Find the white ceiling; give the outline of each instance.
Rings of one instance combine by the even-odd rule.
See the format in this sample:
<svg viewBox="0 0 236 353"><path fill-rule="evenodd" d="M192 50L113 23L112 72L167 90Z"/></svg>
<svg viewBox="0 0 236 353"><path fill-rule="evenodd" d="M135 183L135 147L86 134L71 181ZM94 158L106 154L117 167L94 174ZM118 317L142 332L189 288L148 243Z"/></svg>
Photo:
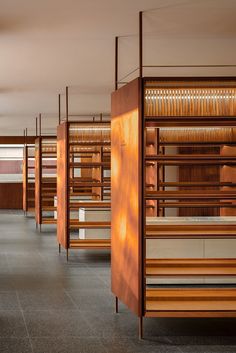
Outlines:
<svg viewBox="0 0 236 353"><path fill-rule="evenodd" d="M66 85L75 86L71 100L70 111L76 113L110 112L110 94L114 86L114 39L116 35L123 36L120 40L120 78L138 66L137 56L138 10L152 10L144 13L145 49L145 64L236 64L236 51L235 46L236 28L235 24L236 12L236 0L79 0L0 0L0 135L21 135L25 126L33 134L35 125L35 117L39 112L43 113L43 125L45 129L57 125L58 93L63 93ZM225 74L236 75L236 68L213 70L163 70L155 73L160 74L186 74L191 75L206 74Z"/></svg>

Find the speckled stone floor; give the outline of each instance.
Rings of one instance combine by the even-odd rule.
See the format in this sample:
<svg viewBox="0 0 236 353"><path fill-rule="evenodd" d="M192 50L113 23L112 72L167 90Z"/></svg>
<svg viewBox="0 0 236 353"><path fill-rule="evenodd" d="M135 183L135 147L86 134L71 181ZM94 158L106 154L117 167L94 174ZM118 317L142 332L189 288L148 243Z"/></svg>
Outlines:
<svg viewBox="0 0 236 353"><path fill-rule="evenodd" d="M35 224L33 218L25 218L21 212L6 212L0 211L0 352L21 353L25 352L44 353L127 353L151 352L166 353L236 353L236 320L230 319L146 319L144 322L145 340L139 341L137 335L138 324L137 318L121 304L119 315L114 314L114 299L110 291L110 258L108 252L71 251L69 263L66 262L65 252L59 255L54 226L45 228L41 234L35 230Z"/></svg>

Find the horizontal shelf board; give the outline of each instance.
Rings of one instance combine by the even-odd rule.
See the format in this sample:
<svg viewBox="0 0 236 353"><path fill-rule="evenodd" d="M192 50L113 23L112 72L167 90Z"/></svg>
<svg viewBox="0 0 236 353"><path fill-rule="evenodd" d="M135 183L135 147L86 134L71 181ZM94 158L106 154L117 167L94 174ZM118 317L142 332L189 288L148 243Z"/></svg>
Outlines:
<svg viewBox="0 0 236 353"><path fill-rule="evenodd" d="M109 141L103 141L105 142L97 141L81 141L81 139L77 141L75 141L71 139L69 143L70 146L110 146L111 144L111 142Z"/></svg>
<svg viewBox="0 0 236 353"><path fill-rule="evenodd" d="M83 239L70 239L70 245L69 247L73 249L73 248L78 249L110 249L111 245L111 243L110 239L87 239L89 240Z"/></svg>
<svg viewBox="0 0 236 353"><path fill-rule="evenodd" d="M111 203L109 202L98 202L92 201L94 202L71 202L69 206L70 209L89 208L109 208L111 207Z"/></svg>
<svg viewBox="0 0 236 353"><path fill-rule="evenodd" d="M111 185L110 183L106 183L94 182L79 182L74 181L70 182L70 184L71 186L84 187L82 188L87 187L110 187Z"/></svg>
<svg viewBox="0 0 236 353"><path fill-rule="evenodd" d="M177 288L173 289L146 289L146 294L145 298L146 304L146 311L192 311L190 312L199 311L232 311L236 312L236 288L222 289L216 288L212 289L206 288Z"/></svg>
<svg viewBox="0 0 236 353"><path fill-rule="evenodd" d="M57 209L57 207L53 206L42 206L42 211L56 211Z"/></svg>
<svg viewBox="0 0 236 353"><path fill-rule="evenodd" d="M234 141L206 141L189 142L181 141L165 141L159 141L159 145L162 146L167 146L194 147L216 147L228 145L229 146L235 146L236 144L236 142Z"/></svg>
<svg viewBox="0 0 236 353"><path fill-rule="evenodd" d="M146 161L146 167L155 166L155 164L167 166L175 166L186 165L190 165L197 166L195 165L205 166L203 165L207 166L211 165L216 166L232 165L234 166L236 165L236 161L228 160L203 160L196 160L190 159L188 160L168 160L150 161Z"/></svg>
<svg viewBox="0 0 236 353"><path fill-rule="evenodd" d="M172 276L236 276L236 259L146 259L146 277Z"/></svg>
<svg viewBox="0 0 236 353"><path fill-rule="evenodd" d="M57 224L57 220L52 218L42 218L42 224Z"/></svg>
<svg viewBox="0 0 236 353"><path fill-rule="evenodd" d="M233 161L236 159L236 155L226 156L225 154L224 156L213 154L183 154L169 155L165 154L167 155L146 155L145 159L148 161L176 161L181 160L179 161L185 160L189 161L189 159L193 160L194 161L206 161L204 160L211 161Z"/></svg>
<svg viewBox="0 0 236 353"><path fill-rule="evenodd" d="M177 191L147 191L146 193L146 197L144 197L148 200L171 200L171 199L175 200L186 199L224 199L235 200L236 198L236 193L231 191L209 190L202 192L199 190L181 190Z"/></svg>
<svg viewBox="0 0 236 353"><path fill-rule="evenodd" d="M193 126L197 127L210 126L218 127L216 126L224 126L235 127L236 125L236 117L208 116L203 117L181 116L145 116L145 125L148 127L157 127L155 128L163 127L184 127Z"/></svg>
<svg viewBox="0 0 236 353"><path fill-rule="evenodd" d="M111 226L111 222L95 222L97 221L91 222L85 222L75 221L71 221L70 224L69 228L72 230L81 229L109 229Z"/></svg>
<svg viewBox="0 0 236 353"><path fill-rule="evenodd" d="M204 182L198 181L200 182L159 182L158 184L159 186L172 187L206 187L217 186L221 187L226 186L232 187L236 186L236 183L232 182L213 182L215 181ZM153 184L152 186L154 186Z"/></svg>
<svg viewBox="0 0 236 353"><path fill-rule="evenodd" d="M73 163L69 163L70 167L79 168L86 168L101 167L105 166L109 167L110 165L110 163L106 162L92 162L94 163L88 162L77 162Z"/></svg>
<svg viewBox="0 0 236 353"><path fill-rule="evenodd" d="M223 202L180 202L159 202L158 207L161 208L186 208L184 207L199 208L236 208L236 203L232 204L234 203L227 202L229 203ZM148 205L149 207L151 206L149 205Z"/></svg>

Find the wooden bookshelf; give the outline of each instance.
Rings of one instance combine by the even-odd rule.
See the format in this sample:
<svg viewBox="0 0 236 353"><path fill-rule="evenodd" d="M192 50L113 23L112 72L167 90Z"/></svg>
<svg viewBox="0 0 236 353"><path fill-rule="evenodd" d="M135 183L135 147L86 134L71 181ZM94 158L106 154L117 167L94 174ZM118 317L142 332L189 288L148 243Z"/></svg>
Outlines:
<svg viewBox="0 0 236 353"><path fill-rule="evenodd" d="M58 215L57 222L57 236L60 252L61 246L66 249L68 261L69 249L110 249L110 159L110 122L87 120L89 121L66 121L61 123L57 129L57 144L58 148L57 171L57 211ZM103 220L103 214L107 214L108 219Z"/></svg>
<svg viewBox="0 0 236 353"><path fill-rule="evenodd" d="M236 226L235 211L236 191L235 187L236 135L236 78L226 77L184 78L170 77L139 78L121 87L112 94L111 147L112 165L111 179L112 197L112 255L111 259L112 275L112 290L116 298L116 307L118 311L118 299L126 304L139 318L139 336L143 335L143 317L236 317L236 289L226 283L220 289L217 283L211 285L206 281L210 277L225 278L236 275L235 268L236 258L211 258L206 255L196 258L189 252L186 257L164 258L158 249L149 256L148 251L158 239L162 241L172 240L173 250L177 241L187 241L201 239L215 242L221 240L226 242L236 238ZM189 286L187 279L185 287L181 286L181 277L199 279L203 275L206 285L199 286L195 281L195 286ZM173 277L178 281L173 288L168 288L165 281L160 285L157 279Z"/></svg>

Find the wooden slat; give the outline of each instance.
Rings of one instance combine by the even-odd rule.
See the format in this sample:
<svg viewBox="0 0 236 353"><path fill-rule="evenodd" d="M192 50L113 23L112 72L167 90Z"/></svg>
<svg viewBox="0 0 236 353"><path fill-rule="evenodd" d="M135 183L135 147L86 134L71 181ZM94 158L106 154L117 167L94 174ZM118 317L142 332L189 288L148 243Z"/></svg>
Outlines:
<svg viewBox="0 0 236 353"><path fill-rule="evenodd" d="M79 249L110 249L111 245L111 243L110 239L70 239L70 248Z"/></svg>
<svg viewBox="0 0 236 353"><path fill-rule="evenodd" d="M110 208L111 204L110 202L101 202L97 201L89 202L83 201L81 202L71 202L70 205L70 209L88 208Z"/></svg>
<svg viewBox="0 0 236 353"><path fill-rule="evenodd" d="M224 199L228 199L235 200L236 198L236 192L228 191L212 190L208 190L204 192L202 192L199 190L187 190L183 191L179 190L181 191L147 191L146 194L146 199L163 199L167 200L194 199Z"/></svg>
<svg viewBox="0 0 236 353"><path fill-rule="evenodd" d="M220 312L236 312L236 288L223 289L215 288L212 289L208 288L195 289L189 288L179 288L175 289L146 289L146 311L154 312L155 311L162 312L162 311L166 312L167 311L171 312L175 311L186 312L206 312L206 314L211 311Z"/></svg>
<svg viewBox="0 0 236 353"><path fill-rule="evenodd" d="M146 277L172 276L232 276L236 276L236 259L146 259Z"/></svg>
<svg viewBox="0 0 236 353"><path fill-rule="evenodd" d="M165 116L167 117L155 116L157 117L151 116L153 117L146 117L145 122L146 126L149 127L179 127L184 126L182 127L193 126L200 127L207 126L214 126L212 127L219 126L223 126L221 127L230 126L236 126L236 117L229 117L221 116L213 117L215 116L207 117L188 117L190 116L184 117L171 117Z"/></svg>
<svg viewBox="0 0 236 353"><path fill-rule="evenodd" d="M236 226L234 225L203 225L194 224L196 225L162 225L147 225L146 230L145 237L151 239L156 238L156 239L160 238L173 239L196 238L236 238Z"/></svg>
<svg viewBox="0 0 236 353"><path fill-rule="evenodd" d="M109 229L111 227L111 223L109 222L85 222L75 221L71 221L70 223L70 227L68 227L72 230L81 229Z"/></svg>
<svg viewBox="0 0 236 353"><path fill-rule="evenodd" d="M42 217L42 221L41 224L57 224L57 220L53 218L48 218Z"/></svg>

